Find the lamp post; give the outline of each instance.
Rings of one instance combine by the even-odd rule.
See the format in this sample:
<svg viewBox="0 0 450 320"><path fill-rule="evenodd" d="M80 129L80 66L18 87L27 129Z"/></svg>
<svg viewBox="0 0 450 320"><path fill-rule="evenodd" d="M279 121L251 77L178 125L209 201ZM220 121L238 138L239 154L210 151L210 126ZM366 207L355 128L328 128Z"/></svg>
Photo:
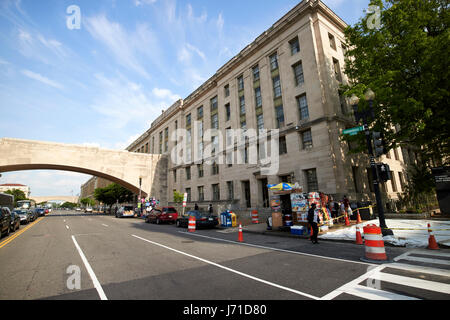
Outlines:
<svg viewBox="0 0 450 320"><path fill-rule="evenodd" d="M142 178L140 176L139 179L139 197L138 201L139 211L139 215L143 214L142 213L142 208L141 193Z"/></svg>
<svg viewBox="0 0 450 320"><path fill-rule="evenodd" d="M379 220L383 236L389 235L393 235L393 232L387 226L385 221L384 210L379 185L380 179L379 179L377 167L375 162L375 158L372 146L371 137L371 133L368 126L367 121L368 113L367 111L363 113L363 119L364 131L370 159L370 165L373 179L373 183ZM375 93L370 89L368 89L365 94L365 98L369 104L369 108L370 116L374 118L373 101L375 98ZM350 99L350 104L357 107L359 103L360 99L354 94Z"/></svg>

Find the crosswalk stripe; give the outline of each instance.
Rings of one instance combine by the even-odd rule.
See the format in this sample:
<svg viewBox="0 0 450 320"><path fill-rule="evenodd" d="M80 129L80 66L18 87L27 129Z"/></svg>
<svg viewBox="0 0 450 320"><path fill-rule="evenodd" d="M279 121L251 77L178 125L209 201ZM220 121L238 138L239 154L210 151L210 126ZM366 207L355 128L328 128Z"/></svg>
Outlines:
<svg viewBox="0 0 450 320"><path fill-rule="evenodd" d="M450 265L450 261L439 259L434 259L418 257L409 256L405 256L400 259L401 260L406 260L416 262L420 262L429 263L446 265Z"/></svg>
<svg viewBox="0 0 450 320"><path fill-rule="evenodd" d="M424 273L436 275L450 277L450 271L448 270L436 268L421 266L417 266L409 264L396 262L396 263L389 264L388 268L392 268L404 270L416 272L420 273Z"/></svg>
<svg viewBox="0 0 450 320"><path fill-rule="evenodd" d="M388 282L422 289L427 290L444 293L446 294L450 294L450 285L448 284L437 282L408 277L397 275L386 273L381 273L381 272L376 275L375 279Z"/></svg>
<svg viewBox="0 0 450 320"><path fill-rule="evenodd" d="M450 258L450 253L446 253L433 251L420 250L415 250L408 253L410 254L414 254L427 255L439 257L446 257Z"/></svg>
<svg viewBox="0 0 450 320"><path fill-rule="evenodd" d="M421 300L416 298L397 294L390 292L377 289L360 285L355 286L346 289L345 292L352 295L371 300Z"/></svg>

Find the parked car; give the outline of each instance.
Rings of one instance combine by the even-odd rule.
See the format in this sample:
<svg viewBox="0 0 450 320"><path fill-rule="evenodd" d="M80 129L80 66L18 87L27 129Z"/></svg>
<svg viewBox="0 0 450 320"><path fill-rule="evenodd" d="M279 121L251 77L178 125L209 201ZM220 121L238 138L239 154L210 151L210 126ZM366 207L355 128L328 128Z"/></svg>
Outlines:
<svg viewBox="0 0 450 320"><path fill-rule="evenodd" d="M27 223L31 222L31 213L29 210L23 209L15 209L13 212L18 215L19 215L20 219L20 223L23 224L29 224Z"/></svg>
<svg viewBox="0 0 450 320"><path fill-rule="evenodd" d="M11 211L11 220L10 231L14 232L20 228L20 216L13 211L12 213Z"/></svg>
<svg viewBox="0 0 450 320"><path fill-rule="evenodd" d="M46 209L42 208L36 208L35 211L38 216L45 216L46 212Z"/></svg>
<svg viewBox="0 0 450 320"><path fill-rule="evenodd" d="M31 219L31 221L35 221L39 216L37 212L35 210L31 210L27 209L28 212L29 210L31 217L30 221Z"/></svg>
<svg viewBox="0 0 450 320"><path fill-rule="evenodd" d="M189 219L189 217L194 216L196 220L196 228L208 227L213 228L219 224L218 217L215 215L211 214L208 212L201 211L197 210L192 210L194 211L189 211L184 215L178 217L176 221L176 226L179 227L188 227Z"/></svg>
<svg viewBox="0 0 450 320"><path fill-rule="evenodd" d="M93 209L91 208L85 208L85 213L89 212L90 213L94 212L93 211Z"/></svg>
<svg viewBox="0 0 450 320"><path fill-rule="evenodd" d="M5 234L8 236L10 232L11 224L11 213L8 207L3 207L1 208L0 209L0 237Z"/></svg>
<svg viewBox="0 0 450 320"><path fill-rule="evenodd" d="M118 208L115 214L116 218L129 217L134 217L134 207L132 206L122 206Z"/></svg>
<svg viewBox="0 0 450 320"><path fill-rule="evenodd" d="M163 207L162 209L158 208L153 209L146 217L145 222L150 223L154 223L158 224L163 223L176 223L178 216L177 210L173 207Z"/></svg>

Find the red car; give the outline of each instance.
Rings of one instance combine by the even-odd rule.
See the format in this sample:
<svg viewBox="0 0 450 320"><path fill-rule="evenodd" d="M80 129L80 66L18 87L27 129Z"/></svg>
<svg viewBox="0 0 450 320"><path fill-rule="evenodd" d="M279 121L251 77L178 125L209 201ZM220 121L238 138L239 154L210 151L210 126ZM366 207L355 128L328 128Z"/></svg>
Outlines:
<svg viewBox="0 0 450 320"><path fill-rule="evenodd" d="M175 223L178 217L178 215L177 210L173 207L165 207L161 208L156 208L154 209L146 216L145 221L147 223L154 223L158 224L163 223Z"/></svg>

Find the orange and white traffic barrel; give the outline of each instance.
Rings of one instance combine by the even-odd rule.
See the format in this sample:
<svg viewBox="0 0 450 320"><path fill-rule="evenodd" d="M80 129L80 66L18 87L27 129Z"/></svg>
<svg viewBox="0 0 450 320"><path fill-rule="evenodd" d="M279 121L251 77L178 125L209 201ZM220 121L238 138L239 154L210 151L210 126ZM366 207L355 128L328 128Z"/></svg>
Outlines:
<svg viewBox="0 0 450 320"><path fill-rule="evenodd" d="M257 210L253 210L252 213L252 223L254 224L258 224L259 222L258 212Z"/></svg>
<svg viewBox="0 0 450 320"><path fill-rule="evenodd" d="M387 256L385 251L384 242L382 236L381 228L373 224L365 225L363 229L364 233L365 253L365 258L361 258L362 261L374 263L379 263L388 262Z"/></svg>
<svg viewBox="0 0 450 320"><path fill-rule="evenodd" d="M196 218L192 216L189 217L188 232L195 232L196 228Z"/></svg>

